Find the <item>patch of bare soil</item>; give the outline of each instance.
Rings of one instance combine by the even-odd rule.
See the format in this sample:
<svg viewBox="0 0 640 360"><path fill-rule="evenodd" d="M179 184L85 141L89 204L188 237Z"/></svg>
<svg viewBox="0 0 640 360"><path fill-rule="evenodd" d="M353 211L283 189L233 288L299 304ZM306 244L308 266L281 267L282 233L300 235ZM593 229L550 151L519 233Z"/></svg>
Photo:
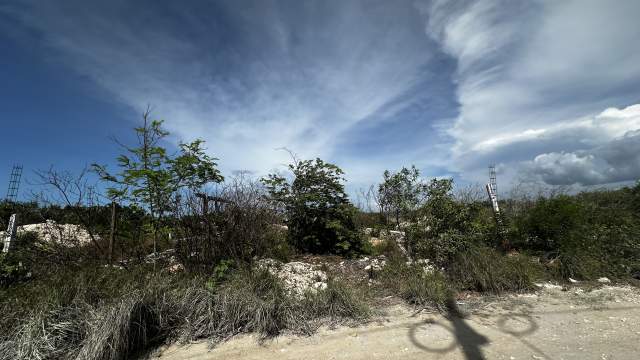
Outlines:
<svg viewBox="0 0 640 360"><path fill-rule="evenodd" d="M510 359L640 359L640 292L639 288L620 286L604 286L596 288L554 286L547 284L535 293L497 297L461 296L458 301L461 316L445 316L438 313L419 311L403 305L386 306L383 310L383 314L366 324L356 327L323 328L313 336L305 337L285 335L260 343L255 336L239 336L212 349L205 341L188 345L171 345L158 350L152 357L169 360L188 359L306 359Z"/></svg>

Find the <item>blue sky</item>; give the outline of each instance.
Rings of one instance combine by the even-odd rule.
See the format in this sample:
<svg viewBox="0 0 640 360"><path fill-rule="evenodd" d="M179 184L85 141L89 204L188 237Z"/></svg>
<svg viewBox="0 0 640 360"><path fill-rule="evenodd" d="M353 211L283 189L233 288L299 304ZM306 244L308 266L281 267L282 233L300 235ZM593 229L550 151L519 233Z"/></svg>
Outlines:
<svg viewBox="0 0 640 360"><path fill-rule="evenodd" d="M638 1L555 1L188 1L61 1L20 0L0 2L0 120L4 134L0 156L0 192L14 161L25 165L25 178L32 178L32 170L55 167L75 171L93 162L110 164L120 149L109 139L112 135L127 143L142 111L151 104L155 117L165 119L172 136L166 145L172 147L180 140L203 138L225 174L244 169L261 176L288 161L288 153L277 149L287 147L303 158L321 157L344 168L351 190L378 182L383 170L416 164L425 177L452 176L460 183L486 182L487 164L496 162L503 189L522 178L554 185L617 185L640 179L640 30ZM23 186L23 198L31 187Z"/></svg>

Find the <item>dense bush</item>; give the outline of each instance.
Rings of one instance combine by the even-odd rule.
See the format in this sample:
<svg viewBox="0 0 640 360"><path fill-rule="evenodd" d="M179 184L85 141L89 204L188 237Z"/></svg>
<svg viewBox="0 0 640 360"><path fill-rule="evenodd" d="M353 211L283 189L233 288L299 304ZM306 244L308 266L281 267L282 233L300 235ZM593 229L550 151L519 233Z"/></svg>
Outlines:
<svg viewBox="0 0 640 360"><path fill-rule="evenodd" d="M615 191L600 191L578 194L573 196L561 195L550 198L539 198L524 212L513 219L516 236L515 245L519 248L538 252L547 260L551 274L562 278L591 279L603 276L623 277L639 268L640 246L640 223L635 213L633 202L629 201L631 191L627 188Z"/></svg>
<svg viewBox="0 0 640 360"><path fill-rule="evenodd" d="M481 238L480 233L473 221L475 212L473 204L466 204L456 201L451 192L453 184L452 179L433 179L427 188L427 199L423 206L417 210L417 220L407 230L407 246L409 251L417 257L430 259L440 266L447 266L459 252L463 251Z"/></svg>
<svg viewBox="0 0 640 360"><path fill-rule="evenodd" d="M272 174L262 180L266 185L273 202L283 209L288 229L289 240L298 251L320 254L332 253L349 256L362 253L364 242L357 230L355 220L357 210L349 201L344 189L341 169L335 165L327 163L320 159L298 161L288 166L293 176L291 183L282 175Z"/></svg>
<svg viewBox="0 0 640 360"><path fill-rule="evenodd" d="M525 213L525 215L517 219L517 227L523 242L518 245L532 249L546 251L557 249L560 242L587 220L586 213L586 209L583 204L578 201L574 198L566 195L562 195L551 199L543 198L538 199L534 206Z"/></svg>

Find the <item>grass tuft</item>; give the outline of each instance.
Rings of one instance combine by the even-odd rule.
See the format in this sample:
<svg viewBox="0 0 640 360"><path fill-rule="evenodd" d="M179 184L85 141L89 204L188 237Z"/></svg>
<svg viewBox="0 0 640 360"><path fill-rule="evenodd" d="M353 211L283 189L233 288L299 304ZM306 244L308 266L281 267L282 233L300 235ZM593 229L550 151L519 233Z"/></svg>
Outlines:
<svg viewBox="0 0 640 360"><path fill-rule="evenodd" d="M383 269L379 277L383 287L392 293L399 296L409 303L420 306L430 306L442 310L446 309L446 304L452 293L448 285L445 277L441 272L437 271L425 273L421 266L413 264L408 264L401 258L392 258Z"/></svg>
<svg viewBox="0 0 640 360"><path fill-rule="evenodd" d="M451 278L460 288L498 294L508 291L525 291L534 289L534 282L542 276L542 266L531 258L523 254L518 254L510 256L506 256L491 248L478 246L459 254L451 266L448 272Z"/></svg>

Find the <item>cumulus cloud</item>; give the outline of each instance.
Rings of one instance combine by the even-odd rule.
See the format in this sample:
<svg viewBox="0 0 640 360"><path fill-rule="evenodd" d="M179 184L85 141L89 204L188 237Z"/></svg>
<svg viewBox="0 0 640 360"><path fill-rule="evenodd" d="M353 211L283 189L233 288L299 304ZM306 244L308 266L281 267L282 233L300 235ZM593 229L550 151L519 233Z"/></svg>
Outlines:
<svg viewBox="0 0 640 360"><path fill-rule="evenodd" d="M640 178L640 131L629 132L629 133L606 144L592 149L573 152L555 152L538 155L529 165L532 173L550 185L570 185L574 184L587 185L599 185L619 182L634 181Z"/></svg>

